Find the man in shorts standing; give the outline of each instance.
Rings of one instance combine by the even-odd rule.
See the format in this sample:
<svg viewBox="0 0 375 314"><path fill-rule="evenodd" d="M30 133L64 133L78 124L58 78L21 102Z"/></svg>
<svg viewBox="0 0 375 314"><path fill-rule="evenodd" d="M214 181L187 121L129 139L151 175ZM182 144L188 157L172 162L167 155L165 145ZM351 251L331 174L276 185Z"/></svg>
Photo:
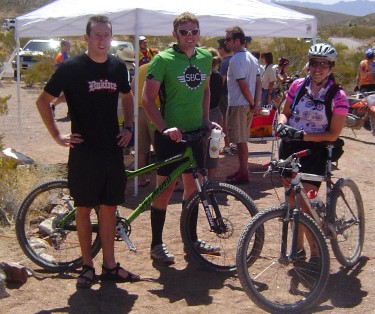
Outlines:
<svg viewBox="0 0 375 314"><path fill-rule="evenodd" d="M228 73L227 77L228 91L227 125L229 142L237 144L237 148L239 161L239 167L236 172L228 176L226 182L233 184L241 184L249 182L247 166L248 160L248 150L247 141L249 134L249 129L255 109L257 105L256 94L255 96L257 80L260 80L258 63L255 57L248 51L244 48L245 40L245 36L243 30L239 27L234 27L226 30L226 44L228 48L234 52L234 54L229 63Z"/></svg>
<svg viewBox="0 0 375 314"><path fill-rule="evenodd" d="M228 135L227 134L227 126L226 113L228 105L228 97L227 78L227 74L230 60L233 54L229 48L226 45L225 39L224 38L217 40L218 44L218 49L219 53L222 58L222 61L219 67L219 71L222 77L223 82L221 95L219 105L221 111L223 116L223 123L222 125L224 134ZM230 143L227 136L225 136L224 141L224 147L220 150L220 154L225 155L234 155L231 151Z"/></svg>
<svg viewBox="0 0 375 314"><path fill-rule="evenodd" d="M199 27L199 22L195 15L185 12L176 17L173 23L173 35L177 43L173 47L161 52L154 57L150 64L143 92L143 106L156 128L154 141L156 156L159 161L184 151L184 145L180 143L182 139L182 132L196 130L205 126L211 128L219 125L209 121L209 112L210 98L209 79L211 71L212 57L208 50L197 47L200 32ZM152 230L151 259L168 264L174 263L175 257L170 254L162 240L162 236L166 215L166 209L174 190L175 183L169 186L151 205L151 224ZM182 178L184 187L183 202L197 189L191 173L183 173ZM205 147L201 141L192 144L193 152L199 166L204 167ZM176 164L160 167L157 172L157 185L159 186L172 171L176 168ZM198 239L194 239L197 246L207 251L217 249L207 244L202 244ZM158 95L160 90L160 111L155 102Z"/></svg>
<svg viewBox="0 0 375 314"><path fill-rule="evenodd" d="M90 288L95 281L95 272L91 255L92 233L90 219L90 214L93 207L99 206L99 231L103 253L103 262L101 279L119 282L131 282L139 280L139 276L132 274L124 269L116 262L114 254L115 222L116 206L124 202L126 181L122 148L128 144L132 136L133 114L133 97L127 75L128 71L124 62L115 57L108 54L112 37L112 25L106 16L92 16L88 21L84 38L88 45L87 51L68 60L61 65L51 77L38 99L36 103L43 121L54 140L60 145L70 147L68 166L68 179L70 191L77 209L76 221L83 262L83 269L77 280L76 288ZM59 96L62 91L65 95L71 116L71 134L65 135L61 134L53 118L49 105L52 100ZM119 130L117 114L117 106L119 93L121 97L125 119L124 130Z"/></svg>

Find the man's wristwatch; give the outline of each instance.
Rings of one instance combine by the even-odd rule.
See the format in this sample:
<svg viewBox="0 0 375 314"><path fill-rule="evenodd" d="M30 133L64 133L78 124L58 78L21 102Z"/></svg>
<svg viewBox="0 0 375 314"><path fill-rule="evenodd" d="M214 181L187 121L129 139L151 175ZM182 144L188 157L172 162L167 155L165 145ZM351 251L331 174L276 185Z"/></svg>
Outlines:
<svg viewBox="0 0 375 314"><path fill-rule="evenodd" d="M133 127L127 126L123 128L127 130L131 133L133 133L134 129Z"/></svg>

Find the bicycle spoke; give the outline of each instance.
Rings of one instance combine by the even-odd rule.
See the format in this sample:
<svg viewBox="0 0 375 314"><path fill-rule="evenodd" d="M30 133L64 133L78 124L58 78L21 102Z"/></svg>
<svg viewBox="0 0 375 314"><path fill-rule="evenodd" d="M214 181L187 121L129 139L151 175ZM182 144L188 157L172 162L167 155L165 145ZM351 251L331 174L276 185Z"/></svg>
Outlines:
<svg viewBox="0 0 375 314"><path fill-rule="evenodd" d="M287 258L280 258L281 254L280 250L283 237L283 219L279 219L286 216L285 210L274 208L265 211L257 215L246 227L240 237L237 254L237 272L244 289L251 299L255 303L263 309L270 312L287 313L304 309L310 307L318 301L320 296L323 292L328 279L329 271L329 258L327 246L320 230L311 219L304 216L300 218L300 226L306 228L310 235L310 241L314 241L318 249L319 261L314 263L315 259L311 251L308 239L304 237L304 247L305 255L294 262ZM255 236L260 229L264 231L264 239L261 246L261 253L254 257L253 263L249 265L247 261L248 247L253 247L255 242L260 240ZM291 252L292 234L290 225L286 230L287 234L285 245L289 256Z"/></svg>

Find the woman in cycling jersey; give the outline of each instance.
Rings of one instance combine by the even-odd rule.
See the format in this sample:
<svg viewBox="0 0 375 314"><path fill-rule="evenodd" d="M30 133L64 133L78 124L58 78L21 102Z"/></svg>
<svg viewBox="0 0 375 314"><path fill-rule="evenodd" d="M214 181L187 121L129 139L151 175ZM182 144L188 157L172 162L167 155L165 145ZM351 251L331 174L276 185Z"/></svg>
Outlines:
<svg viewBox="0 0 375 314"><path fill-rule="evenodd" d="M308 156L301 159L301 172L323 175L325 171L327 158L327 154L324 142L329 141L335 141L339 136L343 128L348 111L349 106L346 94L342 89L337 89L330 104L325 95L330 91L331 86L336 85L333 73L333 68L337 60L337 51L332 45L321 43L311 46L308 53L309 65L309 75L305 78L299 79L293 82L286 96L286 103L284 108L278 119L277 133L282 139L280 145L279 152L280 158L285 159L290 155L295 152L306 149L310 149L312 153ZM313 190L318 191L321 182L303 181L305 191ZM302 232L299 238L299 257L304 260L303 237ZM316 258L315 254L317 251L312 242L310 244L312 258ZM285 187L288 184L290 179L282 178ZM302 202L302 209L308 213L307 206ZM295 198L291 198L292 203Z"/></svg>

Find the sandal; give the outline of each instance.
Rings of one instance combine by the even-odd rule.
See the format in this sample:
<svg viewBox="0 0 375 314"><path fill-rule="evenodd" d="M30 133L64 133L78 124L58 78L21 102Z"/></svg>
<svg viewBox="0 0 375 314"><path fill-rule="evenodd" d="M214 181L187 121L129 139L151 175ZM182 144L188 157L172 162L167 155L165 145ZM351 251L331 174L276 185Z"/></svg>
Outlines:
<svg viewBox="0 0 375 314"><path fill-rule="evenodd" d="M226 179L226 183L233 184L242 184L249 183L249 178L247 173L243 174L238 173L237 176L234 177L230 179Z"/></svg>
<svg viewBox="0 0 375 314"><path fill-rule="evenodd" d="M96 279L95 270L94 268L88 265L83 265L82 267L82 271L78 277L77 279L84 279L81 281L77 281L76 286L76 288L81 289L87 289L91 288L94 283ZM92 272L92 277L90 277L86 274L89 272Z"/></svg>
<svg viewBox="0 0 375 314"><path fill-rule="evenodd" d="M119 275L119 271L121 270L125 270L120 265L120 263L117 263L115 267L110 269L111 268L106 268L103 264L102 269L101 280L106 281L113 281L117 283L130 282L135 282L140 281L140 276L139 276L128 271L127 270L128 274L127 277L123 277Z"/></svg>

